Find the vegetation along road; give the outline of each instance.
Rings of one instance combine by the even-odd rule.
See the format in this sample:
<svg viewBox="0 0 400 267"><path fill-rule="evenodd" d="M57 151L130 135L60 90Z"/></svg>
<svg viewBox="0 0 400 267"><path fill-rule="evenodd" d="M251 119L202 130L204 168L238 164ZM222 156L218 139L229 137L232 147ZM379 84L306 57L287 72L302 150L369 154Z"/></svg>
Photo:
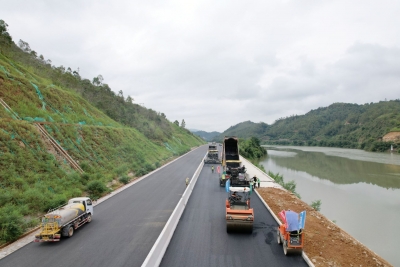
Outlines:
<svg viewBox="0 0 400 267"><path fill-rule="evenodd" d="M102 266L106 267L113 266L140 266L146 257L178 202L185 189L185 178L192 176L206 153L206 146L202 146L153 174L136 184L95 207L93 221L77 230L72 238L66 238L57 243L32 243L0 260L0 266L4 267L45 266L58 266L62 267L71 266Z"/></svg>

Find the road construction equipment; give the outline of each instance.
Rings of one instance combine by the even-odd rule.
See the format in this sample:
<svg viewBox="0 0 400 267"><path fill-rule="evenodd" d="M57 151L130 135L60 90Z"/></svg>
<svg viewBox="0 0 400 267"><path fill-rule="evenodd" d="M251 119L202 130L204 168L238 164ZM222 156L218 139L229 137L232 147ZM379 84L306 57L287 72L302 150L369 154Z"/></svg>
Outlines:
<svg viewBox="0 0 400 267"><path fill-rule="evenodd" d="M230 178L231 186L242 186L249 187L249 183L250 179L246 172L246 168L241 162L239 157L239 153L238 138L233 136L233 137L224 137L222 156L222 161L223 171L225 171L225 179L220 179L220 186L225 186L226 180Z"/></svg>
<svg viewBox="0 0 400 267"><path fill-rule="evenodd" d="M218 155L218 151L217 147L215 143L211 144L209 146L208 152L205 159L204 158L204 163L207 164L220 164L221 162Z"/></svg>
<svg viewBox="0 0 400 267"><path fill-rule="evenodd" d="M226 200L226 227L227 233L234 232L248 233L252 233L253 230L254 214L253 208L250 207L250 187L229 187L229 194Z"/></svg>
<svg viewBox="0 0 400 267"><path fill-rule="evenodd" d="M93 205L91 199L87 197L79 197L70 199L67 204L58 208L49 211L42 219L41 227L40 232L35 238L34 242L53 242L60 241L61 236L66 237L71 237L74 233L75 230L84 224L91 222L93 214Z"/></svg>
<svg viewBox="0 0 400 267"><path fill-rule="evenodd" d="M278 244L283 244L283 250L285 255L292 254L300 254L303 252L304 238L304 228L306 215L306 211L304 211L299 214L293 211L289 210L282 210L279 214L283 222L277 229L277 240Z"/></svg>

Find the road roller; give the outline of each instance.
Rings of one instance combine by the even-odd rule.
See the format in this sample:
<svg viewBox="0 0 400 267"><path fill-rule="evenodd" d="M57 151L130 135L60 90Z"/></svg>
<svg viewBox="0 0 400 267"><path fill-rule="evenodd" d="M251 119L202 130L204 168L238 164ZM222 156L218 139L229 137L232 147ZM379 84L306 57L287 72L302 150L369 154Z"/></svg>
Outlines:
<svg viewBox="0 0 400 267"><path fill-rule="evenodd" d="M277 240L278 244L282 244L283 248L284 255L293 254L300 254L303 252L304 238L304 227L305 223L306 211L304 211L299 214L293 211L289 210L282 210L279 214L283 222L277 229Z"/></svg>
<svg viewBox="0 0 400 267"><path fill-rule="evenodd" d="M254 214L253 208L250 207L250 187L229 187L228 197L226 200L226 224L228 233L234 232L243 233L252 233L253 230Z"/></svg>

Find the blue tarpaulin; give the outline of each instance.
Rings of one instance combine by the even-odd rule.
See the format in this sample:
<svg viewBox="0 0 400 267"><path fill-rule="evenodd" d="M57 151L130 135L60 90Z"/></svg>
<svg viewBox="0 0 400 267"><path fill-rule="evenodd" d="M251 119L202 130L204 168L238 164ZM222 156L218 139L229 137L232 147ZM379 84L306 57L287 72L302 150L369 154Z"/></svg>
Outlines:
<svg viewBox="0 0 400 267"><path fill-rule="evenodd" d="M285 212L287 225L287 231L291 232L292 231L298 231L299 229L299 214L290 210L289 210Z"/></svg>
<svg viewBox="0 0 400 267"><path fill-rule="evenodd" d="M227 179L225 186L227 194L228 192L229 194L230 180L230 179Z"/></svg>

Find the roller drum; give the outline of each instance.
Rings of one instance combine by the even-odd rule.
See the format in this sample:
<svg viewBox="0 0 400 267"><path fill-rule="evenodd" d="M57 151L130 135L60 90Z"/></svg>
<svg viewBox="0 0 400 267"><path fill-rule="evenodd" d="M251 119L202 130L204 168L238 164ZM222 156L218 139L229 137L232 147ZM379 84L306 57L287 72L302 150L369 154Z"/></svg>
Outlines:
<svg viewBox="0 0 400 267"><path fill-rule="evenodd" d="M230 233L236 232L237 233L252 233L253 229L253 223L247 222L227 222L227 232Z"/></svg>

